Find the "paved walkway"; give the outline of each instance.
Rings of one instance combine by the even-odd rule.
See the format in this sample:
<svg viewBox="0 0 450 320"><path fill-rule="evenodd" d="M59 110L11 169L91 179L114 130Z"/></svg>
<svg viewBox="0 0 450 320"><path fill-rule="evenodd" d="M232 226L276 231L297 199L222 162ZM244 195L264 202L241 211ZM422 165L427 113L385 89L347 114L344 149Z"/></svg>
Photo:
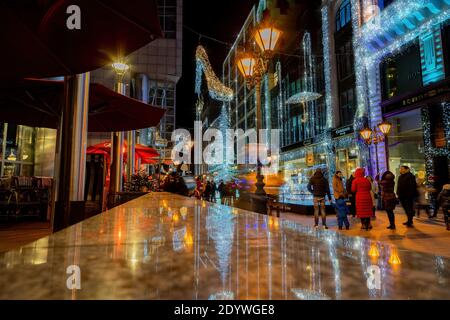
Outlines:
<svg viewBox="0 0 450 320"><path fill-rule="evenodd" d="M377 219L372 222L374 229L369 232L362 230L359 219L354 218L350 218L351 226L351 230L338 231L337 218L333 216L327 216L327 223L331 231L332 230L350 236L358 236L384 242L389 243L403 249L411 250L431 254L448 257L450 258L450 231L446 230L443 216L439 214L438 218L430 220L423 212L420 218L415 218L415 228L408 228L402 225L407 219L402 209L396 209L397 230L394 231L386 229L389 223L386 213L382 211L377 212ZM303 225L312 227L315 219L311 216L307 216L290 213L282 213L281 218L294 221Z"/></svg>
<svg viewBox="0 0 450 320"><path fill-rule="evenodd" d="M166 193L156 193L139 198L88 220L12 251L0 253L0 299L223 299L450 299L450 259L406 249L400 249L388 243L375 241L332 231L316 230L284 218L279 219L241 210ZM368 273L379 269L380 288L368 288ZM79 282L68 282L68 277L80 270ZM76 273L71 279L77 279Z"/></svg>

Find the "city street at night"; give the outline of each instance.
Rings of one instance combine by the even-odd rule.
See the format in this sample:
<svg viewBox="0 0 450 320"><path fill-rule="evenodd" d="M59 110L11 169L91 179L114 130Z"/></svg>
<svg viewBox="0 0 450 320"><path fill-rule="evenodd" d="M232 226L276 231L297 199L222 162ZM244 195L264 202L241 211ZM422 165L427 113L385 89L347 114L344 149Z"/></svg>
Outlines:
<svg viewBox="0 0 450 320"><path fill-rule="evenodd" d="M450 299L450 0L233 0L222 2L208 0L0 0L0 154L0 307L34 315L59 306L81 317L90 308L124 318L126 311L147 312L157 319L289 319L302 310L332 315L361 306L363 315L372 309L408 318L416 310L446 310Z"/></svg>

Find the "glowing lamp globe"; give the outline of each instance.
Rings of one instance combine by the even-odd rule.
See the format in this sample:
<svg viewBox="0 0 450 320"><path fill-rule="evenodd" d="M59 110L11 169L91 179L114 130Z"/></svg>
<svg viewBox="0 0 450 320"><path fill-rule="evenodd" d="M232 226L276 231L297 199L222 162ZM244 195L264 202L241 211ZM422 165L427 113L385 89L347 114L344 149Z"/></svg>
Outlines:
<svg viewBox="0 0 450 320"><path fill-rule="evenodd" d="M386 121L378 125L378 127L382 133L386 136L388 136L391 130L392 126L392 124Z"/></svg>
<svg viewBox="0 0 450 320"><path fill-rule="evenodd" d="M257 29L255 33L255 41L258 46L262 52L266 53L274 51L282 33L280 30L270 25L264 25Z"/></svg>
<svg viewBox="0 0 450 320"><path fill-rule="evenodd" d="M122 76L128 71L130 67L126 63L122 62L117 62L112 64L112 68L113 68L117 75Z"/></svg>
<svg viewBox="0 0 450 320"><path fill-rule="evenodd" d="M244 78L251 78L253 75L256 62L256 59L250 54L243 53L238 59L237 62L238 68Z"/></svg>
<svg viewBox="0 0 450 320"><path fill-rule="evenodd" d="M371 129L370 128L366 128L360 131L360 133L361 137L366 141L370 141L372 134L373 133Z"/></svg>

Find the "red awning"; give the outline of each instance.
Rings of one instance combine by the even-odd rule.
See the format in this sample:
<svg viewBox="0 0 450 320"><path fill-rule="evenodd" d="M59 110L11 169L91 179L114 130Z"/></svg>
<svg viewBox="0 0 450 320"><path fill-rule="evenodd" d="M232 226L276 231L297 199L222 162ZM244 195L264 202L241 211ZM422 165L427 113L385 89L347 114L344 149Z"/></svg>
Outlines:
<svg viewBox="0 0 450 320"><path fill-rule="evenodd" d="M63 100L63 81L25 80L19 85L15 84L9 88L0 88L0 117L2 121L36 127L57 128L61 112ZM165 112L162 108L155 107L117 93L100 84L92 83L90 86L89 105L88 128L89 132L104 132L127 131L153 127L159 123Z"/></svg>
<svg viewBox="0 0 450 320"><path fill-rule="evenodd" d="M143 145L137 144L135 148L136 158L141 160L145 163L151 163L155 158L159 157L159 153L154 149ZM104 142L87 148L87 154L98 154L105 155L109 157L111 150L111 142ZM125 140L123 147L124 158L126 159L127 149L127 143Z"/></svg>
<svg viewBox="0 0 450 320"><path fill-rule="evenodd" d="M43 78L57 76L72 75L94 70L109 64L120 57L124 57L149 43L153 40L162 36L155 0L135 0L131 1L113 0L24 0L19 1L0 1L0 18L2 29L0 36L0 42L3 48L0 52L0 60L2 64L0 71L0 79L4 81L29 77ZM67 21L70 16L67 12L68 7L73 5L79 6L81 13L81 29L68 30Z"/></svg>

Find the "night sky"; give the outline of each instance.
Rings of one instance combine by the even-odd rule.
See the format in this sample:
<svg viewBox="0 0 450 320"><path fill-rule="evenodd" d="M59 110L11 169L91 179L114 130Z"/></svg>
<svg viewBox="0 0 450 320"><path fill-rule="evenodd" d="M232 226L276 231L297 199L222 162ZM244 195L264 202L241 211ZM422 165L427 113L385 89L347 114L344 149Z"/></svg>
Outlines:
<svg viewBox="0 0 450 320"><path fill-rule="evenodd" d="M190 0L184 2L184 25L198 32L228 43L233 43L252 7L258 0L230 0L224 1L200 0ZM199 41L206 49L215 72L220 77L222 74L222 64L229 50L226 46L205 38L199 39L199 36L186 28L183 28L183 75L177 87L177 127L189 129L193 127L193 123L195 115L194 107L196 100L196 96L194 92L195 78L195 51Z"/></svg>

